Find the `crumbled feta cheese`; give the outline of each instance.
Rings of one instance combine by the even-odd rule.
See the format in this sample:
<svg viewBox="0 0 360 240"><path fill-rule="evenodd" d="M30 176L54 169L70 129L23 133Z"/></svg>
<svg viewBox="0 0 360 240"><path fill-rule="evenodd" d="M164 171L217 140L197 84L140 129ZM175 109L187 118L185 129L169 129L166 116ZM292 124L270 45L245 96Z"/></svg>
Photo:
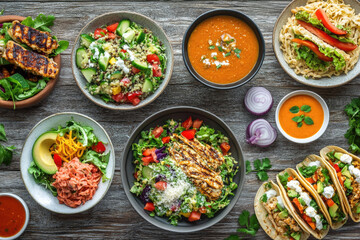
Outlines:
<svg viewBox="0 0 360 240"><path fill-rule="evenodd" d="M335 192L333 187L332 186L328 186L324 188L323 195L325 197L328 199L331 199L333 197L334 193Z"/></svg>
<svg viewBox="0 0 360 240"><path fill-rule="evenodd" d="M94 59L98 59L100 54L99 49L97 48L92 49L94 50L93 57Z"/></svg>
<svg viewBox="0 0 360 240"><path fill-rule="evenodd" d="M93 63L89 60L88 61L88 66L91 67L95 67L96 65L97 64Z"/></svg>
<svg viewBox="0 0 360 240"><path fill-rule="evenodd" d="M123 48L125 50L129 53L130 61L136 60L135 59L135 57L133 52L129 50L130 48L128 45L124 45Z"/></svg>
<svg viewBox="0 0 360 240"><path fill-rule="evenodd" d="M207 58L203 60L203 63L206 65L210 65L211 64L209 60L209 58L208 60Z"/></svg>
<svg viewBox="0 0 360 240"><path fill-rule="evenodd" d="M265 193L267 197L267 199L269 199L276 196L277 194L277 192L275 190L271 189L266 192Z"/></svg>
<svg viewBox="0 0 360 240"><path fill-rule="evenodd" d="M116 58L116 61L114 65L120 67L123 71L125 74L129 73L129 71L130 71L128 67L127 68L124 62L121 58L117 57L119 58Z"/></svg>
<svg viewBox="0 0 360 240"><path fill-rule="evenodd" d="M229 61L227 59L226 61L222 61L221 64L222 65L226 66L229 65Z"/></svg>
<svg viewBox="0 0 360 240"><path fill-rule="evenodd" d="M315 162L310 162L308 165L308 167L317 166L315 167L320 167L320 161L313 161Z"/></svg>
<svg viewBox="0 0 360 240"><path fill-rule="evenodd" d="M340 158L340 161L345 162L343 163L351 164L352 160L352 157L350 155L346 154L342 154Z"/></svg>
<svg viewBox="0 0 360 240"><path fill-rule="evenodd" d="M110 58L110 54L106 51L104 53L104 57L106 58Z"/></svg>
<svg viewBox="0 0 360 240"><path fill-rule="evenodd" d="M211 55L211 57L217 56L217 52L212 52Z"/></svg>
<svg viewBox="0 0 360 240"><path fill-rule="evenodd" d="M220 63L219 61L214 61L214 65L218 66Z"/></svg>
<svg viewBox="0 0 360 240"><path fill-rule="evenodd" d="M309 206L311 201L311 199L308 193L304 192L301 192L300 195L300 197L306 204L307 205Z"/></svg>
<svg viewBox="0 0 360 240"><path fill-rule="evenodd" d="M89 49L92 50L96 48L97 48L96 45L96 41L92 42L89 46Z"/></svg>
<svg viewBox="0 0 360 240"><path fill-rule="evenodd" d="M313 207L309 206L305 209L305 214L310 217L312 218L316 216L317 216L317 212L316 211Z"/></svg>
<svg viewBox="0 0 360 240"><path fill-rule="evenodd" d="M318 230L322 230L323 229L323 225L321 219L322 218L318 215L315 216L316 223L316 227Z"/></svg>
<svg viewBox="0 0 360 240"><path fill-rule="evenodd" d="M217 41L215 45L217 46L220 46L220 43L218 42Z"/></svg>
<svg viewBox="0 0 360 240"><path fill-rule="evenodd" d="M277 196L277 201L279 205L283 208L285 207L283 202L281 198L281 196Z"/></svg>
<svg viewBox="0 0 360 240"><path fill-rule="evenodd" d="M301 189L299 181L295 180L292 180L287 183L287 187L291 188L289 189L294 189L296 192L301 193L302 191L302 189Z"/></svg>
<svg viewBox="0 0 360 240"><path fill-rule="evenodd" d="M213 41L212 43L212 40L208 40L209 45L212 45Z"/></svg>

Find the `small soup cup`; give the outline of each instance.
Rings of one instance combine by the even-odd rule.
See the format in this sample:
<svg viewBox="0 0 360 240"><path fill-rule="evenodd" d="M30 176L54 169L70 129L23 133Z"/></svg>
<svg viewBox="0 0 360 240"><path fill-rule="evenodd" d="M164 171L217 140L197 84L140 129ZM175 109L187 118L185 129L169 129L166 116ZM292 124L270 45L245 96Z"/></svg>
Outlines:
<svg viewBox="0 0 360 240"><path fill-rule="evenodd" d="M15 239L21 236L21 235L25 230L26 229L29 222L30 214L28 207L24 200L17 195L16 195L12 193L0 193L0 196L7 196L15 199L21 203L25 211L25 222L21 229L15 235L8 237L1 237L0 235L0 240L10 240Z"/></svg>
<svg viewBox="0 0 360 240"><path fill-rule="evenodd" d="M265 44L263 36L260 30L253 20L244 14L238 11L229 9L215 9L207 12L201 15L190 25L185 33L182 44L182 50L183 58L185 65L192 76L200 82L210 87L217 89L230 89L238 87L243 85L253 79L260 69L262 65L265 55ZM258 42L259 46L259 53L257 61L252 69L247 75L240 79L234 82L226 84L218 84L210 81L206 79L196 72L191 63L189 58L188 51L188 43L191 35L195 28L206 19L220 15L231 16L239 19L246 23L254 32Z"/></svg>
<svg viewBox="0 0 360 240"><path fill-rule="evenodd" d="M275 119L277 127L283 136L289 140L295 143L306 144L314 141L321 137L326 130L329 123L329 110L327 105L324 99L317 94L311 91L303 90L298 90L290 93L283 97L277 106L275 115ZM323 110L324 114L324 119L321 128L313 135L307 138L296 138L291 136L286 132L285 132L280 123L279 118L279 113L282 106L288 99L298 95L307 95L312 97L317 100L320 104Z"/></svg>

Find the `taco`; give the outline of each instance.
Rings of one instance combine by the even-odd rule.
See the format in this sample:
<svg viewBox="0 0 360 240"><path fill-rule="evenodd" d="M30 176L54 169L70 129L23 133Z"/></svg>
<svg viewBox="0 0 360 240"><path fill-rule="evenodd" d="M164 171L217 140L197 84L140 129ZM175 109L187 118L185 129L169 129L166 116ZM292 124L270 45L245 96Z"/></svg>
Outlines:
<svg viewBox="0 0 360 240"><path fill-rule="evenodd" d="M322 158L316 155L308 155L304 161L296 166L299 176L314 192L318 194L317 197L321 199L322 203L319 207L322 207L327 217L326 217L332 229L337 229L344 225L348 218L343 200L336 185L334 184L337 180L330 172L327 165Z"/></svg>
<svg viewBox="0 0 360 240"><path fill-rule="evenodd" d="M288 168L283 171L277 175L277 180L280 187L280 193L285 203L295 219L300 225L316 238L320 239L324 238L327 234L329 230L329 224L326 218L326 215L321 207L320 208L321 203L320 199L316 196L317 194L310 189L299 176L294 169Z"/></svg>
<svg viewBox="0 0 360 240"><path fill-rule="evenodd" d="M321 156L325 161L329 167L330 171L333 176L338 177L336 183L338 184L337 188L341 190L341 194L346 208L352 220L356 222L360 222L360 158L354 155L349 153L345 150L341 148L334 146L327 146L320 151Z"/></svg>
<svg viewBox="0 0 360 240"><path fill-rule="evenodd" d="M257 193L254 201L254 205L255 213L260 224L264 230L269 236L270 238L278 240L292 239L293 240L307 240L310 234L299 225L292 216L291 212L287 208L284 203L280 195L280 189L274 182L270 181L262 184Z"/></svg>

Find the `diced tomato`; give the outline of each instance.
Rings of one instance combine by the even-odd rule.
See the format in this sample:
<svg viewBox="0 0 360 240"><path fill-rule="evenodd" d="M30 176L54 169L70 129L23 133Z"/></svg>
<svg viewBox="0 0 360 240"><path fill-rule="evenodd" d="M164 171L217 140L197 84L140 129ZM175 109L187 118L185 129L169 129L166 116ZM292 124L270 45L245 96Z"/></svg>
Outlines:
<svg viewBox="0 0 360 240"><path fill-rule="evenodd" d="M192 126L193 123L191 115L190 117L187 118L189 119L187 119L181 124L183 128L184 127L186 130L190 129L191 125Z"/></svg>
<svg viewBox="0 0 360 240"><path fill-rule="evenodd" d="M54 154L53 159L54 157L54 163L56 164L57 168L60 168L62 165L62 159L61 158L58 154Z"/></svg>
<svg viewBox="0 0 360 240"><path fill-rule="evenodd" d="M203 122L203 120L197 119L193 122L193 126L191 127L199 129L201 126Z"/></svg>
<svg viewBox="0 0 360 240"><path fill-rule="evenodd" d="M122 82L125 87L127 87L130 83L131 82L130 79L125 77L125 79L124 77L121 81L121 84Z"/></svg>
<svg viewBox="0 0 360 240"><path fill-rule="evenodd" d="M94 33L94 38L97 39L103 37L107 34L107 30L105 29L97 28Z"/></svg>
<svg viewBox="0 0 360 240"><path fill-rule="evenodd" d="M116 102L126 102L127 99L125 94L121 93L114 95L112 95L112 99Z"/></svg>
<svg viewBox="0 0 360 240"><path fill-rule="evenodd" d="M136 171L133 175L135 179L138 179L138 173Z"/></svg>
<svg viewBox="0 0 360 240"><path fill-rule="evenodd" d="M164 129L160 126L158 127L156 127L152 132L152 133L156 139L157 138L161 136L160 135L163 133Z"/></svg>
<svg viewBox="0 0 360 240"><path fill-rule="evenodd" d="M347 31L339 29L334 25L331 23L324 10L320 8L315 12L315 14L316 16L328 30L337 35L346 35L347 33Z"/></svg>
<svg viewBox="0 0 360 240"><path fill-rule="evenodd" d="M137 96L135 99L134 97L134 99L130 101L133 105L134 106L138 105L141 101Z"/></svg>
<svg viewBox="0 0 360 240"><path fill-rule="evenodd" d="M121 49L120 52L125 53L128 51L124 49ZM140 70L139 69L139 71L140 71Z"/></svg>
<svg viewBox="0 0 360 240"><path fill-rule="evenodd" d="M296 240L292 237L290 237L289 240Z"/></svg>
<svg viewBox="0 0 360 240"><path fill-rule="evenodd" d="M163 144L169 143L170 141L170 136L166 136L168 137L163 137L162 140Z"/></svg>
<svg viewBox="0 0 360 240"><path fill-rule="evenodd" d="M161 77L162 75L161 68L158 68L160 67L156 64L154 64L152 65L153 75L155 77Z"/></svg>
<svg viewBox="0 0 360 240"><path fill-rule="evenodd" d="M315 183L315 181L310 177L311 178L306 178L307 181L311 184Z"/></svg>
<svg viewBox="0 0 360 240"><path fill-rule="evenodd" d="M148 202L148 204L147 202L144 208L144 210L151 211L151 212L155 210L155 207L153 203L152 202Z"/></svg>
<svg viewBox="0 0 360 240"><path fill-rule="evenodd" d="M300 25L310 32L318 37L325 42L331 45L347 52L350 51L354 50L358 47L355 44L342 42L330 36L323 31L313 26L309 23L299 20L297 20Z"/></svg>
<svg viewBox="0 0 360 240"><path fill-rule="evenodd" d="M199 212L203 214L207 213L206 207L204 206L199 208Z"/></svg>
<svg viewBox="0 0 360 240"><path fill-rule="evenodd" d="M141 70L138 69L134 67L132 67L132 73L136 74L140 72Z"/></svg>
<svg viewBox="0 0 360 240"><path fill-rule="evenodd" d="M104 153L106 150L106 148L104 144L100 141L98 143L92 146L92 150L93 150L98 153Z"/></svg>
<svg viewBox="0 0 360 240"><path fill-rule="evenodd" d="M142 154L144 155L142 156L151 156L153 151L154 153L156 149L157 148L148 148L150 149L145 149Z"/></svg>
<svg viewBox="0 0 360 240"><path fill-rule="evenodd" d="M151 156L147 156L149 157L143 157L142 160L144 165L146 166L153 161L153 157Z"/></svg>
<svg viewBox="0 0 360 240"><path fill-rule="evenodd" d="M151 64L157 64L157 66L160 62L159 57L155 54L150 54L148 55L147 56L147 61Z"/></svg>
<svg viewBox="0 0 360 240"><path fill-rule="evenodd" d="M307 222L312 229L315 230L316 228L316 224L315 223L311 221L312 222Z"/></svg>
<svg viewBox="0 0 360 240"><path fill-rule="evenodd" d="M119 23L115 23L106 27L109 32L114 33L117 28Z"/></svg>
<svg viewBox="0 0 360 240"><path fill-rule="evenodd" d="M302 40L297 38L292 39L292 41L300 45L308 47L311 50L316 54L318 58L324 61L331 62L333 61L333 59L324 55L324 54L320 52L318 46L314 43L310 41L306 40Z"/></svg>
<svg viewBox="0 0 360 240"><path fill-rule="evenodd" d="M344 186L344 181L342 179L342 173L341 172L337 172L338 179L340 183L342 186L343 188Z"/></svg>
<svg viewBox="0 0 360 240"><path fill-rule="evenodd" d="M164 191L165 190L167 186L167 182L163 181L158 181L160 182L155 183L155 188L156 188L161 191Z"/></svg>
<svg viewBox="0 0 360 240"><path fill-rule="evenodd" d="M111 39L115 39L116 37L117 36L113 33L108 33L108 38Z"/></svg>
<svg viewBox="0 0 360 240"><path fill-rule="evenodd" d="M230 145L226 142L224 142L220 144L220 147L222 151L223 155L227 155L227 154L230 149Z"/></svg>
<svg viewBox="0 0 360 240"><path fill-rule="evenodd" d="M316 183L318 179L318 175L317 171L316 171L313 177L313 178Z"/></svg>
<svg viewBox="0 0 360 240"><path fill-rule="evenodd" d="M296 206L298 210L299 210L302 215L303 211L303 207L297 198L294 198L292 201Z"/></svg>
<svg viewBox="0 0 360 240"><path fill-rule="evenodd" d="M328 206L329 207L333 206L335 203L332 199L327 199L326 203Z"/></svg>
<svg viewBox="0 0 360 240"><path fill-rule="evenodd" d="M287 180L288 181L290 181L294 179L292 176L289 176Z"/></svg>
<svg viewBox="0 0 360 240"><path fill-rule="evenodd" d="M316 191L317 189L317 184L314 184L313 186Z"/></svg>
<svg viewBox="0 0 360 240"><path fill-rule="evenodd" d="M193 211L188 218L189 221L191 222L195 221L200 220L201 214L200 212Z"/></svg>
<svg viewBox="0 0 360 240"><path fill-rule="evenodd" d="M141 91L134 91L136 92L127 93L127 98L130 102L134 99L143 94L142 93Z"/></svg>
<svg viewBox="0 0 360 240"><path fill-rule="evenodd" d="M194 139L196 131L195 129L188 129L190 130L186 130L182 132L181 131L181 135L188 139L189 140L190 140Z"/></svg>
<svg viewBox="0 0 360 240"><path fill-rule="evenodd" d="M337 172L341 172L341 170L339 166L337 165L339 164L333 164L333 166L336 171Z"/></svg>

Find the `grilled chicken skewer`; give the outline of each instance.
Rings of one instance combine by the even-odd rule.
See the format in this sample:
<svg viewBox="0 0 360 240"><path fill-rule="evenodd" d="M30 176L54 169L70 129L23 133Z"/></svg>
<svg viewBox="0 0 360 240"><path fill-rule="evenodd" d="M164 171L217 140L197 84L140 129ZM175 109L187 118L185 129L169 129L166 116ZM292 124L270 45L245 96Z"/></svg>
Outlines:
<svg viewBox="0 0 360 240"><path fill-rule="evenodd" d="M51 59L45 56L28 50L24 48L18 44L13 41L8 41L3 56L6 60L22 69L30 72L36 75L45 77L54 78L59 74L59 69L57 63Z"/></svg>
<svg viewBox="0 0 360 240"><path fill-rule="evenodd" d="M13 40L25 44L34 50L48 55L52 53L59 46L56 40L51 37L47 32L37 30L33 28L24 25L19 22L19 21L16 20L12 22L12 26L8 31L9 34Z"/></svg>

